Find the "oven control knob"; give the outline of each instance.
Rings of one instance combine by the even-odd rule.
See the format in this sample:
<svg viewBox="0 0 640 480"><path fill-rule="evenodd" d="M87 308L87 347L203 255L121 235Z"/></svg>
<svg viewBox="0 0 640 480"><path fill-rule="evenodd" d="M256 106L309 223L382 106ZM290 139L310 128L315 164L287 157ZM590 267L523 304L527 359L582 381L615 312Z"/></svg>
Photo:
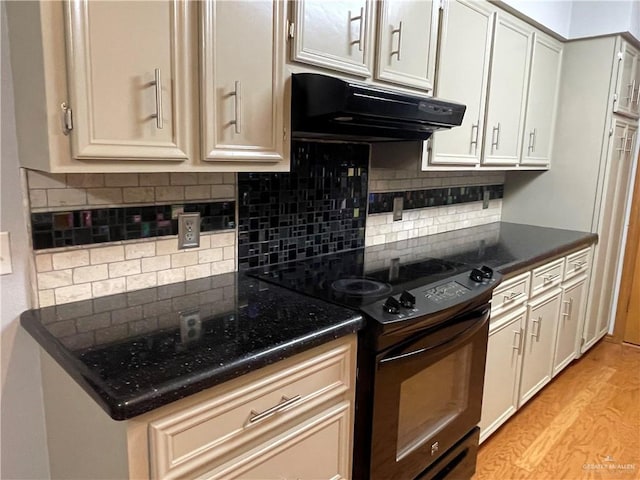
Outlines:
<svg viewBox="0 0 640 480"><path fill-rule="evenodd" d="M475 282L480 283L484 280L484 275L482 271L478 269L474 268L471 272L469 276L470 279Z"/></svg>
<svg viewBox="0 0 640 480"><path fill-rule="evenodd" d="M490 268L490 267L483 265L480 269L482 272L485 279L491 279L493 276L493 269Z"/></svg>
<svg viewBox="0 0 640 480"><path fill-rule="evenodd" d="M400 302L396 299L394 297L390 296L386 301L383 306L383 310L388 313L393 314L398 314L400 310L401 305Z"/></svg>
<svg viewBox="0 0 640 480"><path fill-rule="evenodd" d="M401 305L406 308L413 308L416 300L414 295L405 290L400 296L399 300Z"/></svg>

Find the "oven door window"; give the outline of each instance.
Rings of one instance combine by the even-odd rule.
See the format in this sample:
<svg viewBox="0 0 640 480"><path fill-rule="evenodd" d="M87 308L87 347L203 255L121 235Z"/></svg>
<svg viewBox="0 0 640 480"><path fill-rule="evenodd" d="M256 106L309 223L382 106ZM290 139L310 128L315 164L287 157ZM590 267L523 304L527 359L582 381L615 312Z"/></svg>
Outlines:
<svg viewBox="0 0 640 480"><path fill-rule="evenodd" d="M435 438L440 431L456 420L458 416L467 410L469 405L469 391L472 357L472 344L468 344L400 383L399 410L396 453L397 462L429 440Z"/></svg>

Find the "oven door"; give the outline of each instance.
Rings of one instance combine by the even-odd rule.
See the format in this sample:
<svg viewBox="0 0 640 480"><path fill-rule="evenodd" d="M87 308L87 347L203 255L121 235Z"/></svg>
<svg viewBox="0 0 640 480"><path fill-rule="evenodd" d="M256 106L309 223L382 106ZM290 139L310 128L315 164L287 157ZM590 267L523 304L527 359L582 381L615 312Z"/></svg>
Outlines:
<svg viewBox="0 0 640 480"><path fill-rule="evenodd" d="M415 334L397 346L377 356L374 384L372 439L370 472L372 479L413 479L430 466L473 429L480 421L489 321L490 305L486 305L451 319L435 328Z"/></svg>

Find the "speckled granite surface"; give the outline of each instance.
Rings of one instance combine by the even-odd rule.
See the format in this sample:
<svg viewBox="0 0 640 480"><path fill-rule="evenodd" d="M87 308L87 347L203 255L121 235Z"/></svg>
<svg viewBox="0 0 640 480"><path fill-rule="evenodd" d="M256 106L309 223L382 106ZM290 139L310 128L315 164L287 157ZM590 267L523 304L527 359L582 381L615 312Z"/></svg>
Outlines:
<svg viewBox="0 0 640 480"><path fill-rule="evenodd" d="M299 294L237 273L233 273L25 312L21 318L22 325L59 364L116 420L130 418L362 328L365 320L354 311ZM473 266L485 264L507 275L528 269L551 259L588 246L598 240L595 234L498 222L491 224L366 248L363 252L366 271L388 268L390 261L400 258L407 263L426 256L457 261Z"/></svg>
<svg viewBox="0 0 640 480"><path fill-rule="evenodd" d="M363 318L354 311L303 296L269 284L234 273L126 293L24 312L21 318L22 325L40 344L84 389L115 420L124 420L148 411L357 330L363 326Z"/></svg>

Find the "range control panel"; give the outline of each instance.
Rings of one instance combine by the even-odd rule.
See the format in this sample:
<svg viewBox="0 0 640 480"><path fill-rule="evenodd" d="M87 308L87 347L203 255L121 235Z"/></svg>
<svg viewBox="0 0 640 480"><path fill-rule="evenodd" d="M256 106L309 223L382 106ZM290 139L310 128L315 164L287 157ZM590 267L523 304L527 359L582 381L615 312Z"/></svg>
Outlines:
<svg viewBox="0 0 640 480"><path fill-rule="evenodd" d="M436 284L431 284L405 291L362 307L362 311L377 320L383 323L397 322L435 313L457 305L494 289L502 281L502 275L494 272L488 267L484 267L459 274Z"/></svg>

